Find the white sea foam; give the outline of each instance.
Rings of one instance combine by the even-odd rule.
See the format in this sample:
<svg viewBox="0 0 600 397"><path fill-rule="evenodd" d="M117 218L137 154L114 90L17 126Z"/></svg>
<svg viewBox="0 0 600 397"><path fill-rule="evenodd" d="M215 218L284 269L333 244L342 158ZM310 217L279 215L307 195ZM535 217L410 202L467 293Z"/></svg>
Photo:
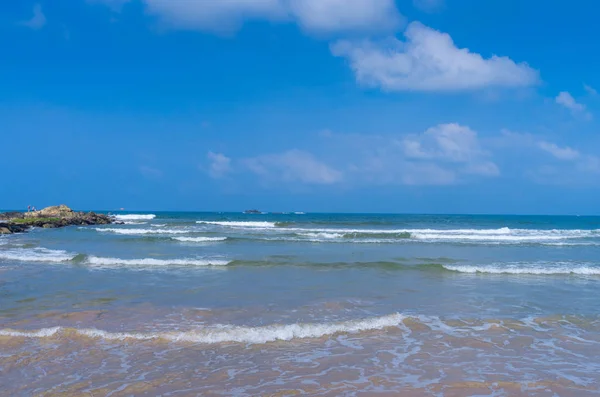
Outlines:
<svg viewBox="0 0 600 397"><path fill-rule="evenodd" d="M590 265L571 263L573 262L542 262L524 263L517 262L511 263L485 265L476 266L474 265L442 265L448 270L464 273L504 274L512 274L517 275L521 274L542 275L600 275L600 267Z"/></svg>
<svg viewBox="0 0 600 397"><path fill-rule="evenodd" d="M18 337L35 338L41 338L52 337L62 331L62 327L56 327L48 328L44 328L39 330L33 331L22 331L12 330L8 329L0 330L0 336Z"/></svg>
<svg viewBox="0 0 600 397"><path fill-rule="evenodd" d="M27 262L64 262L72 260L77 255L63 250L53 250L39 247L37 248L19 248L0 251L0 259Z"/></svg>
<svg viewBox="0 0 600 397"><path fill-rule="evenodd" d="M590 230L568 229L561 230L555 229L550 230L532 229L511 229L506 227L495 229L354 229L332 228L299 228L277 228L272 230L279 232L293 232L299 236L314 239L321 239L325 241L335 239L352 239L368 238L373 235L378 235L387 239L411 239L426 242L449 242L514 244L531 243L536 243L548 245L569 245L576 240L585 245L598 245L592 241L581 241L581 239L600 239L600 230Z"/></svg>
<svg viewBox="0 0 600 397"><path fill-rule="evenodd" d="M94 266L102 266L106 267L117 266L138 266L157 267L164 266L224 266L230 263L230 261L220 259L200 258L163 259L148 258L134 259L127 259L91 256L87 258L87 263Z"/></svg>
<svg viewBox="0 0 600 397"><path fill-rule="evenodd" d="M505 234L507 235L487 234L457 234L435 233L424 233L412 232L411 236L417 239L430 240L464 240L481 241L518 242L547 241L562 240L571 238L567 236L549 235L513 235Z"/></svg>
<svg viewBox="0 0 600 397"><path fill-rule="evenodd" d="M147 224L147 222L131 221L123 221L123 224L128 225L138 225Z"/></svg>
<svg viewBox="0 0 600 397"><path fill-rule="evenodd" d="M181 332L156 332L152 333L128 332L111 332L95 329L74 329L58 327L48 328L34 331L0 330L0 336L22 337L29 338L42 338L55 336L70 332L74 332L80 335L94 339L113 340L147 340L160 339L173 342L186 342L210 344L231 342L255 344L261 344L278 341L287 341L295 339L315 338L342 333L357 333L362 331L377 330L400 326L405 318L402 314L396 313L387 316L333 323L274 325L259 327L245 327L226 325L219 325L199 328L191 331Z"/></svg>
<svg viewBox="0 0 600 397"><path fill-rule="evenodd" d="M276 226L274 222L258 221L198 221L195 223L202 224L206 224L222 226L228 227L249 228L273 228Z"/></svg>
<svg viewBox="0 0 600 397"><path fill-rule="evenodd" d="M136 228L95 228L96 231L107 233L111 233L127 235L133 235L156 234L184 234L189 233L189 230L167 229L156 228L152 229Z"/></svg>
<svg viewBox="0 0 600 397"><path fill-rule="evenodd" d="M172 237L172 239L177 241L184 242L204 243L205 242L218 242L227 240L227 237Z"/></svg>
<svg viewBox="0 0 600 397"><path fill-rule="evenodd" d="M317 232L310 232L308 233L298 233L299 236L308 237L312 239L336 239L343 238L345 234L341 233L337 233Z"/></svg>
<svg viewBox="0 0 600 397"><path fill-rule="evenodd" d="M121 221L128 220L151 220L155 218L157 216L154 214L123 214L121 215L114 215L114 217L118 220L123 220Z"/></svg>

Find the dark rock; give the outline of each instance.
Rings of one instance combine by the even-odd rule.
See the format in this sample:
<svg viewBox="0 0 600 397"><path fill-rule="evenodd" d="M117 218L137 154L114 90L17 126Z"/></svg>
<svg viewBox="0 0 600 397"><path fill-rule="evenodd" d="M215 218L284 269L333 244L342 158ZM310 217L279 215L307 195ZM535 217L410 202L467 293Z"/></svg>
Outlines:
<svg viewBox="0 0 600 397"><path fill-rule="evenodd" d="M26 225L21 225L9 223L4 223L0 224L0 234L6 234L21 233L27 231L30 227Z"/></svg>

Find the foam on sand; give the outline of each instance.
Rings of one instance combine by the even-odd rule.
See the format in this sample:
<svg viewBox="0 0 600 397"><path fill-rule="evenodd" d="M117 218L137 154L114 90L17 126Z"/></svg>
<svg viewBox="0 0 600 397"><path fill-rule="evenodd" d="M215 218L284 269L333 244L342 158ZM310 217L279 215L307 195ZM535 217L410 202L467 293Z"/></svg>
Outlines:
<svg viewBox="0 0 600 397"><path fill-rule="evenodd" d="M184 242L200 243L213 242L218 242L227 240L227 237L172 237L172 239L177 241Z"/></svg>
<svg viewBox="0 0 600 397"><path fill-rule="evenodd" d="M59 262L66 262L74 259L77 254L72 253L62 250L53 250L39 247L37 248L23 248L11 249L0 251L0 259L27 262L50 262L54 263Z"/></svg>
<svg viewBox="0 0 600 397"><path fill-rule="evenodd" d="M250 228L273 228L277 226L274 222L258 221L198 221L195 223L201 224L205 224L221 226L229 227Z"/></svg>
<svg viewBox="0 0 600 397"><path fill-rule="evenodd" d="M89 256L86 260L88 264L95 266L116 267L129 266L151 267L172 266L223 266L228 265L230 261L220 259L202 258L191 258L169 259L144 258L138 259L127 259L104 257Z"/></svg>
<svg viewBox="0 0 600 397"><path fill-rule="evenodd" d="M294 339L317 338L340 333L357 333L362 331L381 330L390 327L400 326L405 317L398 313L386 316L332 323L321 323L305 324L297 323L286 325L274 325L258 327L245 327L226 325L218 325L182 332L152 332L148 333L132 332L111 332L95 329L78 329L58 327L48 328L32 331L22 331L6 329L0 331L0 336L32 338L42 338L66 335L72 333L93 339L112 340L153 340L158 339L173 342L186 342L210 344L230 342L257 344L279 341L289 341Z"/></svg>
<svg viewBox="0 0 600 397"><path fill-rule="evenodd" d="M122 221L129 220L151 220L157 217L156 216L155 214L123 214L121 215L114 215L114 217L118 220Z"/></svg>

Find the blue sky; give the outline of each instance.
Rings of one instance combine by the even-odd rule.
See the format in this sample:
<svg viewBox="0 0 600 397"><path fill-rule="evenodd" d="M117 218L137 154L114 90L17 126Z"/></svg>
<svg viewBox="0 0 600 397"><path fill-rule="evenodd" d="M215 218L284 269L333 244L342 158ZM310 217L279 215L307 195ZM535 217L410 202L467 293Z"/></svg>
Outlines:
<svg viewBox="0 0 600 397"><path fill-rule="evenodd" d="M0 170L0 208L18 208L65 203L78 208L148 210L241 210L254 207L272 211L469 213L600 214L600 161L599 108L600 26L595 21L600 5L593 1L490 0L486 2L443 0L62 0L4 2L0 7Z"/></svg>

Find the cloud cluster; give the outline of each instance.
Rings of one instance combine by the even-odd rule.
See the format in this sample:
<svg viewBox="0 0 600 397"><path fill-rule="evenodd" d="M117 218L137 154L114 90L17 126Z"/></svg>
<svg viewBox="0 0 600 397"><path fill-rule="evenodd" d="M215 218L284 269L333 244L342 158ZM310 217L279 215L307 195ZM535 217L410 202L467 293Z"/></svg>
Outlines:
<svg viewBox="0 0 600 397"><path fill-rule="evenodd" d="M319 135L317 144L322 149L320 158L309 152L293 149L278 153L260 154L250 157L231 159L223 155L208 154L212 165L208 169L208 174L214 178L222 178L230 172L251 175L267 186L281 188L287 186L334 185L352 187L401 185L412 186L439 186L465 184L502 176L513 178L527 178L541 184L586 184L597 179L600 169L600 157L582 152L570 146L562 146L545 137L506 131L482 139L477 132L468 126L455 123L443 123L431 127L420 133L402 133L389 135L339 134L330 131ZM515 159L528 156L527 166L516 166ZM215 172L215 164L226 164L223 172ZM501 172L499 164L505 166L508 173Z"/></svg>
<svg viewBox="0 0 600 397"><path fill-rule="evenodd" d="M418 160L433 161L449 165L459 165L458 171L467 174L472 174L486 176L498 176L500 172L497 165L487 159L489 154L481 148L477 133L468 127L453 123L436 125L428 129L422 134L405 138L401 142L405 157L410 160Z"/></svg>
<svg viewBox="0 0 600 397"><path fill-rule="evenodd" d="M494 177L500 174L498 167L490 158L490 154L482 149L476 132L467 127L456 124L441 124L430 128L420 134L401 134L389 136L351 135L329 133L321 136L321 144L332 147L327 159L318 159L310 153L294 149L280 153L261 155L238 160L235 166L238 171L246 171L271 184L300 182L304 184L321 185L343 184L350 185L379 185L390 184L413 185L446 185L460 183L470 178L481 178ZM217 177L210 167L209 175Z"/></svg>
<svg viewBox="0 0 600 397"><path fill-rule="evenodd" d="M394 38L382 41L363 40L355 41L342 40L332 44L331 49L333 54L347 59L359 83L369 86L378 87L388 91L447 91L470 90L492 87L522 87L534 85L539 82L538 72L524 63L517 63L506 57L493 56L487 59L464 48L458 48L449 35L430 28L418 22L412 22L404 33L405 41Z"/></svg>
<svg viewBox="0 0 600 397"><path fill-rule="evenodd" d="M233 34L248 20L259 20L275 22L294 22L309 34L322 36L347 35L364 39L339 40L331 44L331 51L336 56L345 58L354 72L359 83L389 91L453 91L476 90L491 87L526 87L539 83L539 73L524 63L518 63L505 56L493 56L486 58L475 52L457 46L449 35L426 26L418 22L412 22L404 32L404 41L393 36L405 23L405 19L397 9L395 0L223 0L215 1L197 0L177 1L155 0L142 0L148 13L156 16L165 24L173 28L192 29L222 34ZM430 11L437 9L443 4L443 0L414 0L415 7ZM387 34L387 39L375 40L364 38L374 34ZM92 0L104 2L109 6L129 0Z"/></svg>
<svg viewBox="0 0 600 397"><path fill-rule="evenodd" d="M192 29L222 34L229 34L239 30L246 20L263 20L275 22L295 22L305 31L312 34L326 34L342 32L380 32L384 31L391 32L397 29L404 21L393 0L220 0L216 1L198 0L177 1L155 0L143 0L149 14L158 16L165 24L179 28ZM95 0L102 1L110 5L114 4L115 0Z"/></svg>

